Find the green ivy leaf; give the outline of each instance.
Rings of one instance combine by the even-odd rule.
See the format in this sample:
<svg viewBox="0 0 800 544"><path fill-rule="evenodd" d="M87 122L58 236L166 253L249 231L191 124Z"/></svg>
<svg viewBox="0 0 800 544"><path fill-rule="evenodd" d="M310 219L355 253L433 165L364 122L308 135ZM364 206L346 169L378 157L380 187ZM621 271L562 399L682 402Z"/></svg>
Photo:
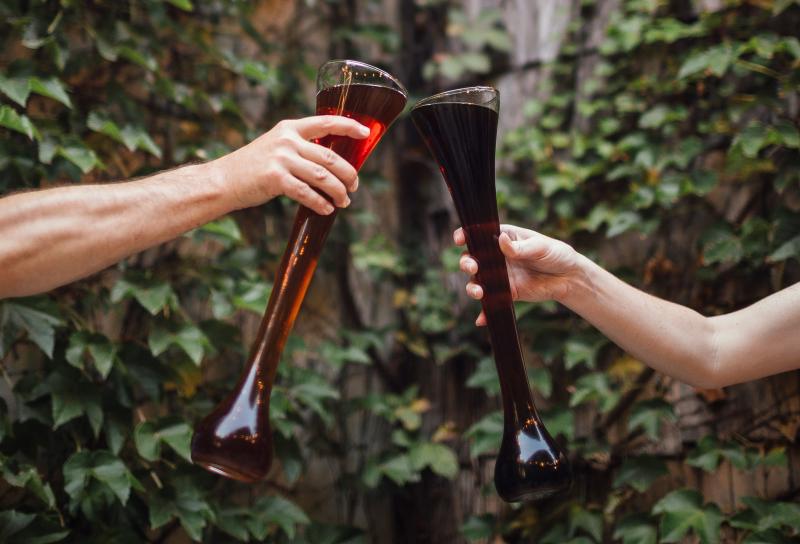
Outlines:
<svg viewBox="0 0 800 544"><path fill-rule="evenodd" d="M562 406L561 408L555 408L544 411L541 414L542 419L552 436L557 436L562 435L570 441L575 440L575 428L574 411Z"/></svg>
<svg viewBox="0 0 800 544"><path fill-rule="evenodd" d="M37 515L19 512L15 510L0 511L0 542L11 544L48 544L61 541L69 535L70 531L62 529L57 522Z"/></svg>
<svg viewBox="0 0 800 544"><path fill-rule="evenodd" d="M657 540L657 532L656 527L652 525L648 516L644 514L633 514L625 517L618 523L613 534L613 538L622 541L622 544L656 544Z"/></svg>
<svg viewBox="0 0 800 544"><path fill-rule="evenodd" d="M79 380L73 375L57 372L50 375L45 385L51 396L53 427L55 429L77 417L85 416L89 422L95 436L98 436L103 425L104 415L98 391L87 382Z"/></svg>
<svg viewBox="0 0 800 544"><path fill-rule="evenodd" d="M500 445L503 429L503 414L500 410L488 414L474 424L464 433L464 437L471 440L470 455L475 458L489 451L496 451Z"/></svg>
<svg viewBox="0 0 800 544"><path fill-rule="evenodd" d="M752 158L756 158L760 150L769 143L769 133L767 127L761 123L755 122L743 129L733 142L732 146L739 146L745 157Z"/></svg>
<svg viewBox="0 0 800 544"><path fill-rule="evenodd" d="M8 78L1 74L0 75L0 91L7 96L13 101L23 108L25 108L31 90L29 80L28 78L22 77Z"/></svg>
<svg viewBox="0 0 800 544"><path fill-rule="evenodd" d="M782 244L773 252L768 256L768 260L772 262L780 262L792 258L796 258L800 257L800 235L798 235L788 240Z"/></svg>
<svg viewBox="0 0 800 544"><path fill-rule="evenodd" d="M279 527L291 540L295 537L297 526L310 524L310 518L296 505L290 501L278 496L261 497L251 510L252 514L246 524L252 535L258 541L264 540L274 527Z"/></svg>
<svg viewBox="0 0 800 544"><path fill-rule="evenodd" d="M380 465L380 469L381 473L393 481L399 486L412 482L416 482L420 480L419 471L415 471L409 455L402 454L393 457Z"/></svg>
<svg viewBox="0 0 800 544"><path fill-rule="evenodd" d="M56 504L54 495L49 483L43 480L36 467L25 464L18 464L4 456L0 456L0 475L9 485L25 489L37 497L50 509L54 509Z"/></svg>
<svg viewBox="0 0 800 544"><path fill-rule="evenodd" d="M184 11L190 12L194 10L193 4L191 0L165 0L170 4Z"/></svg>
<svg viewBox="0 0 800 544"><path fill-rule="evenodd" d="M613 487L617 488L627 485L639 492L643 493L659 478L668 473L666 463L661 459L657 457L649 455L639 455L641 456L631 457L626 459L618 471L614 479Z"/></svg>
<svg viewBox="0 0 800 544"><path fill-rule="evenodd" d="M776 123L772 129L773 133L772 140L787 147L796 149L800 148L800 132L795 124L787 120L781 120Z"/></svg>
<svg viewBox="0 0 800 544"><path fill-rule="evenodd" d="M206 224L199 228L200 231L216 235L237 243L242 241L242 235L238 225L233 217L229 216L226 216L222 218Z"/></svg>
<svg viewBox="0 0 800 544"><path fill-rule="evenodd" d="M27 116L17 113L11 106L2 105L0 108L0 126L7 128L25 135L31 140L40 140L39 132Z"/></svg>
<svg viewBox="0 0 800 544"><path fill-rule="evenodd" d="M695 533L703 544L719 543L720 527L723 520L723 516L716 504L703 504L701 495L696 490L682 489L671 492L656 503L652 509L652 513L661 517L659 528L662 542L668 543L679 542L690 530Z"/></svg>
<svg viewBox="0 0 800 544"><path fill-rule="evenodd" d="M134 433L134 440L137 450L142 457L149 461L157 461L161 456L161 442L165 443L188 462L191 462L190 444L193 430L186 422L176 422L172 419L167 419L159 422L148 421L139 423L136 427Z"/></svg>
<svg viewBox="0 0 800 544"><path fill-rule="evenodd" d="M73 511L78 505L87 517L94 518L98 507L110 505L114 499L125 505L129 499L131 487L141 487L122 461L110 452L105 450L89 451L85 450L74 453L63 466L63 472L65 485L64 489L71 499L71 507Z"/></svg>
<svg viewBox="0 0 800 544"><path fill-rule="evenodd" d="M427 442L415 444L409 451L409 456L412 466L415 471L420 471L425 468L429 468L435 473L448 479L454 478L458 471L458 461L454 452L448 447L442 444Z"/></svg>
<svg viewBox="0 0 800 544"><path fill-rule="evenodd" d="M661 422L665 420L674 421L675 417L671 404L659 398L655 398L638 402L633 406L628 423L629 430L633 431L639 428L643 429L646 435L653 440L658 440Z"/></svg>
<svg viewBox="0 0 800 544"><path fill-rule="evenodd" d="M214 513L211 507L204 498L194 481L184 478L178 478L175 483L175 489L170 489L160 495L148 494L147 499L150 525L152 529L156 529L169 522L173 518L177 517L181 525L193 540L198 541L202 539L202 533L209 520L213 519Z"/></svg>
<svg viewBox="0 0 800 544"><path fill-rule="evenodd" d="M708 71L720 78L725 73L738 55L729 43L724 43L717 46L693 53L682 65L678 74L678 78L682 79L700 72Z"/></svg>
<svg viewBox="0 0 800 544"><path fill-rule="evenodd" d="M490 396L496 395L500 393L500 383L493 359L490 357L484 357L479 361L475 370L466 382L466 386L474 388L481 388Z"/></svg>
<svg viewBox="0 0 800 544"><path fill-rule="evenodd" d="M158 68L157 60L152 55L145 51L138 50L128 45L121 45L116 48L116 54L125 59L151 72L155 72Z"/></svg>
<svg viewBox="0 0 800 544"><path fill-rule="evenodd" d="M193 324L186 324L174 331L167 327L156 325L151 331L148 337L148 345L153 355L157 357L166 351L170 346L174 345L180 348L192 361L196 365L200 365L207 349L208 351L213 347L207 336L203 332L200 328Z"/></svg>
<svg viewBox="0 0 800 544"><path fill-rule="evenodd" d="M117 348L109 339L102 335L83 332L75 332L70 337L69 345L64 356L71 365L83 370L85 367L86 355L90 356L95 368L103 379L106 379L116 359Z"/></svg>
<svg viewBox="0 0 800 544"><path fill-rule="evenodd" d="M240 541L247 542L250 538L250 533L247 527L246 522L249 512L247 508L226 508L224 509L219 509L215 511L215 523L216 527Z"/></svg>
<svg viewBox="0 0 800 544"><path fill-rule="evenodd" d="M85 174L97 167L102 167L102 164L95 152L80 142L73 140L73 141L61 144L57 147L56 154L74 164Z"/></svg>
<svg viewBox="0 0 800 544"><path fill-rule="evenodd" d="M588 510L577 504L573 504L570 508L568 526L568 534L570 538L575 537L579 531L583 531L593 538L593 542L602 542L603 526L603 518L601 513Z"/></svg>
<svg viewBox="0 0 800 544"><path fill-rule="evenodd" d="M89 114L87 121L87 126L92 130L110 137L114 140L125 145L128 150L133 151L140 149L148 152L156 157L161 158L162 154L160 147L156 144L148 133L144 129L127 124L121 128L106 115L100 112L94 111Z"/></svg>
<svg viewBox="0 0 800 544"><path fill-rule="evenodd" d="M64 85L58 78L52 77L44 79L32 76L29 80L29 87L31 92L53 99L72 109L72 104Z"/></svg>
<svg viewBox="0 0 800 544"><path fill-rule="evenodd" d="M731 527L761 532L783 528L800 529L800 505L794 503L764 500L757 497L743 497L740 501L748 507L744 510L739 512L730 519Z"/></svg>
<svg viewBox="0 0 800 544"><path fill-rule="evenodd" d="M30 297L28 298L20 298L0 303L0 357L4 357L13 343L19 337L20 333L24 333L28 339L41 349L48 357L52 359L55 339L55 328L62 325L63 321L49 300L43 297Z"/></svg>
<svg viewBox="0 0 800 544"><path fill-rule="evenodd" d="M587 367L591 369L595 368L596 360L599 350L609 342L603 338L575 336L569 339L566 343L564 353L564 361L566 369L570 370L583 362Z"/></svg>
<svg viewBox="0 0 800 544"><path fill-rule="evenodd" d="M331 422L332 415L326 406L326 401L337 400L340 398L340 393L329 384L320 380L318 381L308 381L296 384L290 390L290 396L311 409L327 423Z"/></svg>
<svg viewBox="0 0 800 544"><path fill-rule="evenodd" d="M743 544L791 544L795 541L786 536L781 532L776 529L768 529L770 530L756 532L749 535L743 540Z"/></svg>
<svg viewBox="0 0 800 544"><path fill-rule="evenodd" d="M717 467L722 458L728 459L736 468L743 469L749 468L751 462L744 447L733 443L721 443L711 436L706 436L698 443L698 447L688 456L686 464L700 468L707 472L713 472Z"/></svg>
<svg viewBox="0 0 800 544"><path fill-rule="evenodd" d="M605 413L611 410L615 406L619 399L620 395L619 391L612 390L608 377L605 373L595 372L583 376L576 381L575 386L575 390L570 399L569 406L574 407L592 401L598 402L601 412Z"/></svg>
<svg viewBox="0 0 800 544"><path fill-rule="evenodd" d="M743 249L741 240L731 231L729 225L719 224L711 227L704 232L702 236L703 250L703 259L705 263L709 265L717 263L736 263L742 260L743 254Z"/></svg>
<svg viewBox="0 0 800 544"><path fill-rule="evenodd" d="M479 516L474 515L470 516L464 524L460 528L460 532L468 541L472 541L491 538L494 533L494 527L495 519L492 514L484 514Z"/></svg>
<svg viewBox="0 0 800 544"><path fill-rule="evenodd" d="M237 293L233 296L232 301L236 308L246 310L261 315L265 311L272 288L272 285L260 279L248 282L248 281L240 283L241 290L237 289Z"/></svg>
<svg viewBox="0 0 800 544"><path fill-rule="evenodd" d="M528 378L529 382L534 389L538 391L543 397L548 398L552 395L552 376L546 367L529 367L527 370Z"/></svg>
<svg viewBox="0 0 800 544"><path fill-rule="evenodd" d="M162 311L165 307L177 308L177 297L169 283L154 280L136 279L126 277L119 280L112 289L111 294L111 301L115 303L127 298L134 298L138 302L152 315L156 315Z"/></svg>

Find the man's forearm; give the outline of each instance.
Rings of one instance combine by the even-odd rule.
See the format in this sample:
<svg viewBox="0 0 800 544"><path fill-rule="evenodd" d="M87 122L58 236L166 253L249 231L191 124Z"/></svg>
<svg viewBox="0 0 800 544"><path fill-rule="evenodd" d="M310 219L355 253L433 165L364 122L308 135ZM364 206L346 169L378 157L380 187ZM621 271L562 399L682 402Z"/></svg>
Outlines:
<svg viewBox="0 0 800 544"><path fill-rule="evenodd" d="M588 259L582 257L581 269L567 294L561 302L586 319L628 353L658 370L690 384L702 387L718 387L718 365L715 327L711 321L691 309L649 295L623 282Z"/></svg>
<svg viewBox="0 0 800 544"><path fill-rule="evenodd" d="M173 238L234 209L233 197L225 194L217 164L211 163L187 166L139 180L115 184L70 186L13 195L0 199L0 297L21 296L39 293L99 271L127 256Z"/></svg>

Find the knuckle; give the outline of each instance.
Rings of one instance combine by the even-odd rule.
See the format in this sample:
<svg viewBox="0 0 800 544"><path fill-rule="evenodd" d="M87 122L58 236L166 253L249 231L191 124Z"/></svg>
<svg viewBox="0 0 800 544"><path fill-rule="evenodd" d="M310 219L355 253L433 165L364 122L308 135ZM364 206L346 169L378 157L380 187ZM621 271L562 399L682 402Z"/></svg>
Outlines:
<svg viewBox="0 0 800 544"><path fill-rule="evenodd" d="M293 180L290 187L287 195L297 200L304 198L307 194L307 186L304 184Z"/></svg>
<svg viewBox="0 0 800 544"><path fill-rule="evenodd" d="M322 128L326 130L332 130L336 125L336 121L335 117L331 116L325 116L322 120Z"/></svg>
<svg viewBox="0 0 800 544"><path fill-rule="evenodd" d="M279 183L284 183L284 171L276 165L272 164L264 168L264 177L275 181Z"/></svg>
<svg viewBox="0 0 800 544"><path fill-rule="evenodd" d="M328 176L328 172L324 167L320 166L316 166L313 170L313 174L314 178L320 181L325 180Z"/></svg>
<svg viewBox="0 0 800 544"><path fill-rule="evenodd" d="M295 149L296 143L291 133L287 131L279 135L276 141L277 145L281 148Z"/></svg>
<svg viewBox="0 0 800 544"><path fill-rule="evenodd" d="M329 148L324 148L322 160L327 165L332 165L336 162L337 158L337 154L333 150Z"/></svg>

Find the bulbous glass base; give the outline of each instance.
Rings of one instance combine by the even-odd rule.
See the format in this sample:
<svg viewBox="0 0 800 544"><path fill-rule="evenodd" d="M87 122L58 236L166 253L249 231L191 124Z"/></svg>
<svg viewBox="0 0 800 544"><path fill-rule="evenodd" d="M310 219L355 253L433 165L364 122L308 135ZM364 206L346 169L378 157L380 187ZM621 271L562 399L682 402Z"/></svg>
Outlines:
<svg viewBox="0 0 800 544"><path fill-rule="evenodd" d="M534 419L528 419L519 428L507 427L504 433L499 454L495 466L495 486L500 497L507 502L514 502L536 500L551 496L566 491L571 487L572 477L568 459L540 422Z"/></svg>

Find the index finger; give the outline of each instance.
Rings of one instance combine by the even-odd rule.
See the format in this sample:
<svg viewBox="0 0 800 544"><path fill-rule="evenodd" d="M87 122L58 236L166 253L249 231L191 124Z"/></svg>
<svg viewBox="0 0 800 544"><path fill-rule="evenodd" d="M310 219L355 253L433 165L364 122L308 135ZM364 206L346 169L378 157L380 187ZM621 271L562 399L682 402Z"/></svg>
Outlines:
<svg viewBox="0 0 800 544"><path fill-rule="evenodd" d="M357 139L363 139L370 135L370 129L358 122L350 118L337 115L319 115L300 119L295 121L295 127L299 135L303 138L307 140L317 139L329 135L345 136Z"/></svg>

